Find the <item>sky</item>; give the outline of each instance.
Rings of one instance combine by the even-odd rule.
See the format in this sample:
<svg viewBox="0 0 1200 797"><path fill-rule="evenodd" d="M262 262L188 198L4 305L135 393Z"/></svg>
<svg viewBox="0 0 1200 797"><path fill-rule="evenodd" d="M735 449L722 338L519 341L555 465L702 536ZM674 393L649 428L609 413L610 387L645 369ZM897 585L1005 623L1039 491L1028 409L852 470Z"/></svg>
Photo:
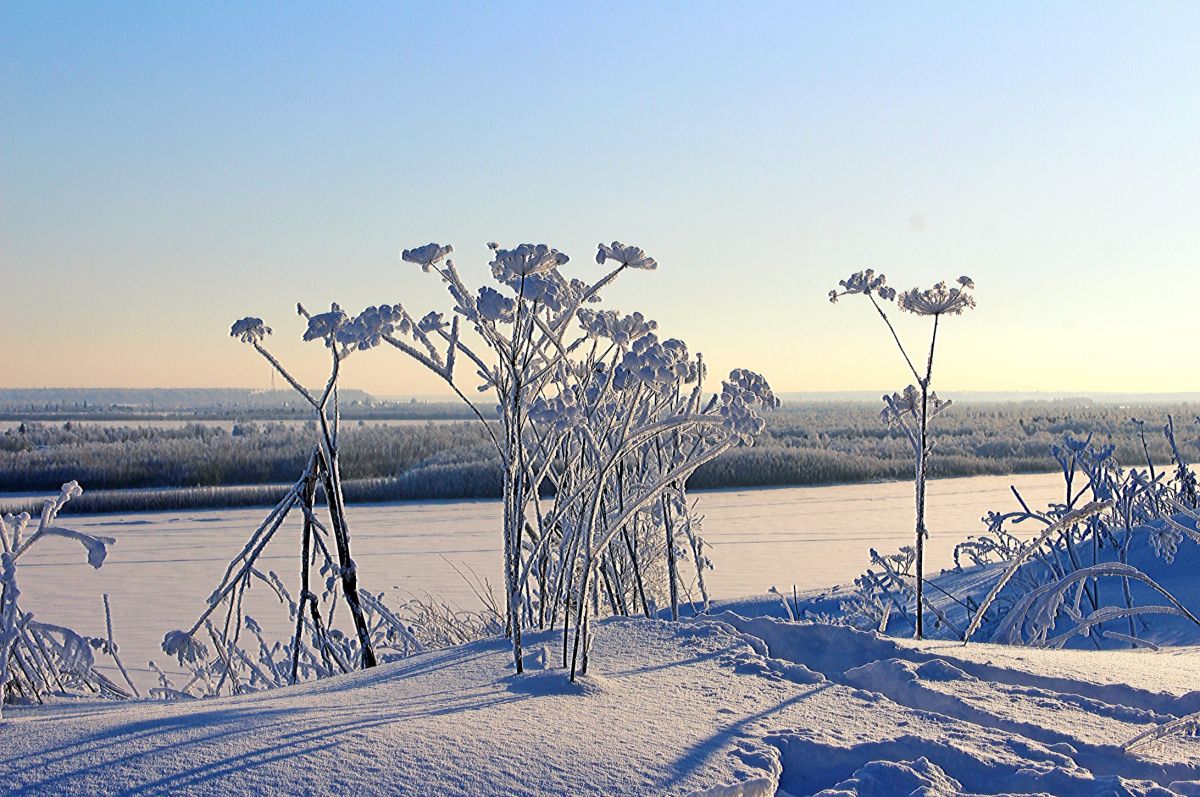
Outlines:
<svg viewBox="0 0 1200 797"><path fill-rule="evenodd" d="M0 358L0 386L271 386L267 364L227 336L231 321L255 314L275 329L270 346L308 383L321 381L326 357L317 344L303 344L295 302L314 308L402 301L414 314L451 305L435 279L398 259L399 250L432 241L454 244L458 268L479 284L489 280L487 241L548 243L571 255L567 275L596 278L595 245L615 239L640 246L659 261L658 271L629 273L605 294L607 307L642 312L706 357L714 374L745 366L763 373L778 391L900 389L910 379L881 322L860 300L830 305L826 293L850 272L872 266L902 289L969 274L976 282L977 309L942 326L935 381L942 390L1195 391L1196 276L1200 269L1200 3L706 3L72 4L10 0L0 5ZM382 395L439 394L439 382L392 350L351 357L344 384ZM913 350L927 345L925 320L906 316L897 325Z"/></svg>

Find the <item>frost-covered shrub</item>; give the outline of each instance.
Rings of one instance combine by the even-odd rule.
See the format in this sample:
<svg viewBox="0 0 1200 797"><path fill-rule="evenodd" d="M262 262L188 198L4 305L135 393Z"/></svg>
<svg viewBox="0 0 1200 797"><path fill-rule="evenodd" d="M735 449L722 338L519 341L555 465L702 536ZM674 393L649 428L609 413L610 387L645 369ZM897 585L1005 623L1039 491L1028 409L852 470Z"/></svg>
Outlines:
<svg viewBox="0 0 1200 797"><path fill-rule="evenodd" d="M1064 501L1036 511L1013 489L1020 507L1007 512L989 512L984 519L989 533L960 544L954 555L960 565L963 554L975 564L988 564L994 559L1008 562L1001 576L974 615L966 637L981 636L996 642L1060 647L1079 636L1098 646L1106 639L1132 645L1151 644L1140 639L1151 615L1173 615L1200 625L1194 613L1147 573L1130 564L1130 553L1134 545L1145 545L1168 566L1183 544L1200 542L1192 471L1175 446L1171 420L1163 430L1176 454L1176 466L1172 479L1149 463L1147 470L1121 468L1115 459L1112 445L1096 446L1090 436L1082 439L1068 435L1051 450L1064 478ZM1041 528L1034 539L1021 542L1012 528L1026 523ZM1131 585L1137 582L1155 599L1137 605ZM1115 584L1118 589L1105 589L1105 583Z"/></svg>
<svg viewBox="0 0 1200 797"><path fill-rule="evenodd" d="M322 319L318 331L354 350L389 344L442 378L484 425L499 461L504 509L502 527L506 630L513 640L514 668L522 670L521 632L524 627L564 627L563 664L586 672L591 617L605 609L615 614L653 613L661 600L677 615L681 588L688 590L679 562L687 558L695 568L695 586L704 601L703 572L709 565L684 486L694 470L731 448L748 444L764 429L760 411L779 404L762 376L736 369L713 396L703 395L704 363L680 340L659 338L656 324L644 316L591 308L604 288L626 270L652 270L658 263L638 248L617 243L599 245L595 261L612 268L593 283L563 275L569 256L544 244L522 244L509 250L492 243L490 270L496 286L469 287L450 257L453 247L431 244L403 251L402 258L441 278L454 303L449 316L433 310L417 318L398 303L371 307L351 319L344 314ZM468 397L484 393L495 409ZM576 635L568 646L568 628L573 622ZM553 495L545 508L539 498Z"/></svg>
<svg viewBox="0 0 1200 797"><path fill-rule="evenodd" d="M407 655L427 643L448 643L495 630L491 611L469 616L432 602L407 602L397 614L377 596L357 588L339 468L338 383L342 361L352 353L389 344L444 379L481 422L497 458L502 485L505 596L502 627L513 640L515 669L522 670L521 628L563 625L563 665L586 673L591 617L601 612L602 590L612 614L654 613L660 600L660 562L666 573L665 598L677 618L681 588L690 595L693 583L707 606L703 574L710 565L699 532L701 521L687 504L685 482L695 469L733 447L750 444L765 425L758 412L779 404L762 376L735 369L716 395L703 396L704 363L679 340L657 338L656 324L642 316L584 309L622 270L657 267L640 249L615 243L598 247L597 262L617 265L594 284L566 278L558 271L570 258L548 246L524 244L508 251L492 244L491 273L502 288L468 289L449 257L452 247L432 244L404 251L402 258L440 276L455 302L450 318L434 310L416 319L400 304L384 303L351 316L334 303L328 312L313 315L298 307L309 323L303 339L323 342L331 354L330 377L319 396L306 390L263 345L272 330L254 316L234 323L230 334L253 347L315 409L320 435L303 473L230 564L203 612L188 630L171 631L162 648L194 672L191 681L178 689L161 675L163 695L217 694L260 688L374 664L377 659ZM278 576L258 569L261 555L290 511L303 512L299 594L294 601ZM295 629L290 643L269 645L242 609L244 593L256 581L267 584L288 607ZM482 383L475 387L497 400L495 413L469 400L455 365L466 360ZM334 620L338 582L357 634L341 633ZM681 558L692 562L696 579L689 583L680 573ZM329 530L317 513L317 489L323 492ZM259 642L253 651L243 649L243 629ZM336 561L323 539L328 535L336 545ZM568 650L570 623L576 632ZM539 499L552 493L549 507Z"/></svg>
<svg viewBox="0 0 1200 797"><path fill-rule="evenodd" d="M0 708L7 702L41 702L48 695L97 694L108 697L127 697L137 693L120 660L117 647L113 640L108 600L104 595L104 608L108 632L106 638L90 638L66 627L38 621L33 612L22 606L19 579L21 561L30 549L53 537L69 539L81 545L85 550L88 564L95 568L102 566L114 539L85 533L57 524L58 515L66 503L83 492L77 482L72 481L63 485L58 496L44 502L36 527L32 527L29 513L0 517ZM114 683L95 668L94 650L113 656L129 687L128 691Z"/></svg>
<svg viewBox="0 0 1200 797"><path fill-rule="evenodd" d="M995 576L939 579L927 583L923 610L936 616L931 633L944 637L1041 646L1063 646L1074 640L1097 646L1120 644L1153 646L1146 636L1157 614L1200 624L1195 612L1153 578L1171 564L1184 546L1200 543L1200 511L1190 503L1192 471L1173 442L1174 468L1124 469L1117 463L1114 444L1096 445L1092 437L1078 438L1068 434L1050 448L1063 476L1064 498L1042 509L1033 508L1014 487L1017 508L987 513L983 519L988 531L959 543L953 551L956 572L972 566ZM915 550L908 547L888 557L871 550L872 564L842 601L837 621L860 628L899 633L915 628ZM1170 418L1163 435L1174 436ZM1135 551L1143 568L1130 564ZM1162 566L1147 566L1146 560L1162 562ZM989 593L960 590L969 586Z"/></svg>
<svg viewBox="0 0 1200 797"><path fill-rule="evenodd" d="M342 630L338 607L347 603L341 558L331 551L333 510L328 499L321 514L317 491L330 489L331 478L321 479L322 447L315 446L303 474L250 537L243 549L230 563L202 613L188 629L171 630L163 637L162 650L190 672L189 680L178 686L152 662L161 682L151 695L163 698L204 697L255 691L343 673L380 662L394 661L432 647L465 642L503 632L493 605L475 613L457 610L440 601L412 599L391 607L382 593L356 589L362 624L367 630L365 646L355 624L351 633ZM275 571L262 569L263 555L290 512L300 512L303 523L298 561L299 581L294 595ZM246 593L255 584L273 594L287 611L293 632L289 640L267 640L259 623L243 610ZM371 651L371 664L363 653Z"/></svg>
<svg viewBox="0 0 1200 797"><path fill-rule="evenodd" d="M939 324L943 316L959 315L975 306L973 280L963 275L952 287L941 281L925 291L915 288L899 293L887 284L886 277L869 269L851 275L839 283L839 288L829 292L829 300L833 303L848 295L862 295L868 299L889 331L916 383L899 392L884 396L883 419L888 426L900 428L910 443L915 456L915 637L924 637L924 545L928 532L925 525L926 486L929 469L928 461L933 449L930 422L951 404L938 398L932 390L932 378ZM933 319L927 358L923 372L918 370L881 303L894 301L902 311Z"/></svg>

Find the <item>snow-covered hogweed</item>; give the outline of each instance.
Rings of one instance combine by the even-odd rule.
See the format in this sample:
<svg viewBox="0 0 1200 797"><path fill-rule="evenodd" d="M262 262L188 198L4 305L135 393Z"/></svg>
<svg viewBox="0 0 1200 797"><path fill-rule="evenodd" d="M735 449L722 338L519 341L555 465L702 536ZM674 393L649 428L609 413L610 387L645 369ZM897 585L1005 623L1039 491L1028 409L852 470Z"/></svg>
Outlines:
<svg viewBox="0 0 1200 797"><path fill-rule="evenodd" d="M923 617L926 606L923 593L924 580L925 500L929 457L932 449L930 421L950 405L950 401L943 401L931 390L939 321L944 316L958 315L975 306L972 279L962 275L951 288L941 281L927 290L914 289L897 294L887 283L887 277L868 269L853 274L839 282L839 288L830 291L827 298L834 303L846 295L865 295L887 328L915 382L902 391L883 396L884 406L881 415L885 423L902 431L913 446L915 457L915 579L916 609L915 634L919 639L924 633ZM880 302L893 302L902 310L915 315L934 318L924 370L918 368Z"/></svg>
<svg viewBox="0 0 1200 797"><path fill-rule="evenodd" d="M510 250L496 249L491 264L494 279L511 286L518 286L523 279L554 270L570 261L568 256L544 244L522 244ZM532 298L527 292L525 296Z"/></svg>
<svg viewBox="0 0 1200 797"><path fill-rule="evenodd" d="M524 626L576 621L576 637L570 664L586 671L590 615L583 607L600 602L597 579L603 578L613 613L652 612L658 556L666 558L673 613L677 613L678 586L683 578L674 562L679 539L689 540L699 571L708 565L684 496L685 481L694 470L732 446L747 444L764 428L760 412L779 404L763 378L748 371L735 370L718 395L703 397L704 364L681 340L658 338L656 323L641 314L583 308L602 299L599 292L626 270L654 270L658 263L640 248L615 242L598 246L596 262L612 269L594 281L565 277L560 270L571 258L547 244L489 245L492 285L470 288L449 256L454 247L434 243L403 251L401 258L439 276L454 303L449 317L433 310L414 324L400 306L367 309L358 321L335 315L314 327L314 336L359 349L386 342L442 377L485 426L501 462L504 505L503 533L507 631L513 640L514 665L521 670L521 631ZM467 362L475 390L495 397L496 412L475 404L457 366ZM538 496L553 493L552 507L540 509ZM667 496L675 496L656 512L650 510ZM343 330L361 326L350 339Z"/></svg>
<svg viewBox="0 0 1200 797"><path fill-rule="evenodd" d="M445 259L454 249L450 246L443 246L433 243L422 246L403 250L401 256L403 260L421 265L426 272L435 265Z"/></svg>
<svg viewBox="0 0 1200 797"><path fill-rule="evenodd" d="M345 606L355 626L358 647L355 654L364 668L376 664L373 639L358 590L357 571L352 556L348 521L342 496L339 443L340 413L337 388L344 360L353 352L373 348L397 334L412 334L425 341L431 354L437 355L421 328L399 304L383 304L368 307L354 316L350 316L335 302L327 312L312 314L301 304L296 304L297 313L307 320L302 341L321 341L330 354L329 375L323 390L316 393L303 386L263 344L270 330L256 317L241 318L232 325L230 335L252 346L312 408L319 427L319 437L301 482L309 486L302 496L296 485L266 523L251 538L259 547L245 550L231 565L219 590L243 590L248 583L226 583L241 558L252 562L279 525L269 525L278 514L279 522L297 505L303 505L307 521L304 543L304 573L308 573L315 521L313 498L318 482L323 489L338 563L329 567L341 585ZM449 253L450 248L430 245L406 252L403 257L431 268ZM197 651L179 647L184 637L168 635L162 647L172 655ZM194 637L212 610L215 601L185 636ZM303 624L298 625L294 647L298 648ZM306 584L301 593L310 594ZM337 629L326 629L328 635Z"/></svg>
<svg viewBox="0 0 1200 797"><path fill-rule="evenodd" d="M248 343L261 342L268 335L273 331L263 323L262 319L254 317L245 317L235 322L231 327L230 335Z"/></svg>
<svg viewBox="0 0 1200 797"><path fill-rule="evenodd" d="M266 579L254 564L288 512L298 506L306 516L300 600L285 599L295 623L289 680L348 668L361 655L364 667L374 663L373 647L385 647L404 630L369 592L358 593L339 479L337 382L346 356L387 343L443 378L483 423L501 461L504 507L505 629L513 641L515 668L522 669L521 628L563 622L563 664L586 673L591 619L601 601L600 581L612 614L653 613L664 594L678 617L680 593L692 594L693 583L708 606L702 571L711 566L685 493L688 476L731 447L750 444L766 425L760 413L779 405L765 378L736 368L714 396L704 396L705 362L678 339L659 339L655 322L640 314L582 309L601 300L600 292L625 270L654 270L658 263L640 248L616 242L598 245L596 262L612 268L593 282L560 273L571 258L546 244L489 245L492 285L469 288L451 258L453 247L435 243L403 250L400 258L440 277L453 302L450 314L431 310L417 320L401 304L381 303L352 316L336 304L316 315L296 306L307 322L303 340L323 342L330 353L330 375L323 392L309 391L264 346L269 330L257 317L240 319L230 333L258 351L315 409L322 433L305 472L233 561L202 615L190 629L174 631L164 639L164 650L194 668L206 694L243 689L240 677L258 685L278 685L280 665L264 642L259 665L237 665L238 629L258 635L257 624L242 616L240 596L253 579L267 580L281 598L288 592L275 574ZM313 500L317 485L323 488L338 559L319 544L326 590L320 595L309 584L309 568L324 522L317 519ZM307 619L340 583L355 622L358 638ZM460 363L467 363L476 390L495 398L496 413L477 407L462 384ZM697 571L689 584L677 561L689 552ZM207 632L218 654L213 660L197 634ZM209 619L220 606L227 617L221 628ZM576 635L568 657L566 629L574 622ZM387 638L372 638L379 628L391 629ZM550 505L542 508L538 497L553 494Z"/></svg>
<svg viewBox="0 0 1200 797"><path fill-rule="evenodd" d="M1060 647L1072 642L1085 646L1152 645L1145 639L1157 621L1153 615L1166 615L1200 625L1196 614L1146 573L1130 564L1136 546L1145 545L1170 564L1183 545L1200 543L1200 514L1180 500L1189 490L1189 479L1150 478L1143 470L1122 468L1113 456L1114 446L1068 435L1050 451L1062 470L1065 496L1041 510L1033 508L1013 487L1019 505L1008 512L991 511L983 518L989 532L960 545L976 563L988 563L978 555L994 549L1010 561L1009 570L971 622L981 638L1004 643ZM1042 526L1042 533L1032 541L1018 538L1014 526L1029 521ZM1101 588L1106 577L1122 584L1121 588ZM1139 581L1140 591L1127 588Z"/></svg>

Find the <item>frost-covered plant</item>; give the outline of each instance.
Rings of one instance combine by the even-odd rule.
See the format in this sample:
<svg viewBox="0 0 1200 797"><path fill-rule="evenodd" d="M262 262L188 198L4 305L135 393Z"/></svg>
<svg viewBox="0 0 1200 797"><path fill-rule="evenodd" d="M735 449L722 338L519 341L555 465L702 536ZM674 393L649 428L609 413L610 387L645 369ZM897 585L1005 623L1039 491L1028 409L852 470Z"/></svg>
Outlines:
<svg viewBox="0 0 1200 797"><path fill-rule="evenodd" d="M315 597L308 587L308 568L312 557L314 520L312 499L318 482L323 489L337 560L336 565L329 563L331 577L339 579L346 605L353 622L359 646L357 657L364 668L375 666L377 660L358 587L357 569L351 553L350 532L342 487L339 440L340 424L338 386L343 361L353 352L377 346L383 337L409 322L400 309L386 305L371 307L351 318L335 303L328 312L313 314L297 303L297 312L308 321L302 340L322 342L330 353L330 371L324 389L316 396L294 378L264 345L272 330L256 317L243 317L231 326L230 335L253 347L313 409L319 428L319 442L302 477L279 505L277 522L269 518L270 532L264 534L267 523L256 532L247 548L240 556L243 561L250 560L262 549L251 549L261 534L263 547L293 507L301 503L305 510L305 533L302 540L303 576L301 603ZM233 571L236 558L225 575L228 581ZM250 584L247 569L243 586ZM223 582L220 589L235 587ZM191 633L198 631L199 620ZM297 624L297 636L302 628Z"/></svg>
<svg viewBox="0 0 1200 797"><path fill-rule="evenodd" d="M30 531L31 516L26 513L5 515L0 521L0 705L18 700L43 702L44 697L54 694L97 694L108 697L128 697L136 692L119 658L117 647L113 641L107 595L104 602L108 632L106 638L88 638L69 628L39 621L20 602L21 593L18 582L19 564L30 549L52 537L74 540L85 548L88 563L94 568L102 567L113 539L79 531L57 524L58 515L67 502L83 492L73 480L63 485L58 496L45 501L36 527ZM113 657L130 687L128 692L96 670L93 649Z"/></svg>
<svg viewBox="0 0 1200 797"><path fill-rule="evenodd" d="M350 607L343 564L348 558L330 551L329 539L336 541L336 502L329 497L339 488L328 469L325 448L317 444L311 452L304 472L249 538L241 552L231 562L207 602L208 606L187 630L172 630L163 637L162 650L192 672L191 680L178 689L162 675L160 688L151 692L158 697L203 696L240 693L324 677L408 656L423 649L407 623L385 605L381 596L353 585L357 613L352 613L355 630L365 629L365 633L346 634L337 626L338 595ZM302 513L298 591L294 598L277 573L261 568L262 556L290 513L296 509ZM290 642L267 642L258 623L242 610L246 593L255 582L266 586L286 608L294 630ZM318 512L317 489L325 490L328 526Z"/></svg>
<svg viewBox="0 0 1200 797"><path fill-rule="evenodd" d="M422 648L405 622L385 606L380 596L360 588L352 552L340 468L340 418L338 394L343 362L351 353L375 347L387 336L412 323L398 306L382 305L349 317L336 303L327 312L312 314L299 304L296 311L307 320L304 341L321 341L330 353L330 372L323 390L316 396L301 384L264 345L272 330L256 317L241 318L231 326L230 335L253 347L314 410L318 438L302 473L229 564L201 614L189 628L169 631L163 639L162 650L192 672L191 680L177 689L162 672L156 695L168 697L217 695L271 687L374 665L380 660L405 656ZM294 599L278 575L260 568L261 556L293 510L302 513L297 592ZM258 623L243 612L244 595L256 581L267 586L287 608L294 631L290 643L266 643ZM353 634L340 631L336 613L340 598L352 620ZM254 639L249 651L243 647L243 630ZM324 520L319 512L318 495L324 498Z"/></svg>
<svg viewBox="0 0 1200 797"><path fill-rule="evenodd" d="M984 626L991 641L1058 647L1078 636L1090 639L1097 647L1104 638L1135 645L1147 645L1137 627L1150 615L1173 615L1200 624L1193 612L1147 574L1128 563L1133 542L1142 537L1158 557L1170 564L1186 538L1200 543L1200 513L1187 503L1195 486L1189 465L1181 459L1173 440L1173 426L1169 421L1164 431L1176 456L1175 478L1169 481L1163 473L1121 468L1115 460L1113 445L1096 446L1090 437L1079 439L1068 435L1050 450L1062 470L1065 487L1064 500L1037 511L1013 488L1020 507L1004 513L990 512L984 519L990 532L958 546L955 561L963 550L977 565L991 562L991 553L998 550L1009 564L973 617L967 637ZM1012 525L1026 523L1043 524L1044 530L1014 551ZM1132 583L1140 583L1163 602L1134 605ZM1104 594L1101 584L1114 579L1121 587L1118 595ZM1113 622L1124 628L1114 631Z"/></svg>
<svg viewBox="0 0 1200 797"><path fill-rule="evenodd" d="M949 406L951 402L940 400L931 388L939 324L943 316L959 315L975 306L973 280L963 275L951 287L942 281L925 290L916 288L899 293L887 284L886 277L869 269L851 275L839 283L839 288L829 292L829 299L833 304L846 295L862 295L868 299L889 331L915 381L903 391L884 397L883 421L891 426L900 428L912 445L915 457L915 637L924 637L924 545L928 532L925 525L926 489L929 458L933 448L930 421ZM894 301L904 312L932 318L932 329L924 371L918 370L881 303Z"/></svg>
<svg viewBox="0 0 1200 797"><path fill-rule="evenodd" d="M703 397L704 364L679 340L658 338L656 324L638 313L624 316L586 307L600 300L600 291L628 269L653 270L658 263L639 248L615 242L598 246L596 263L614 266L594 283L565 277L561 271L569 256L544 244L522 244L509 250L492 243L490 269L497 286L468 287L451 258L451 246L431 244L403 251L401 258L439 276L455 303L449 318L435 311L416 319L400 305L390 305L386 320L365 322L348 345L388 343L442 378L485 425L502 468L505 625L513 643L514 667L522 671L522 627L563 625L564 664L586 672L590 617L600 612L602 590L612 613L651 612L656 604L654 582L660 555L666 571L666 598L678 615L681 555L690 548L699 586L708 563L685 495L686 480L698 467L733 446L749 444L764 426L758 411L778 404L763 378L751 372L736 369L714 397ZM495 413L467 397L472 391L487 394L495 400ZM478 382L465 386L457 363L466 361ZM568 627L574 622L575 634L568 658ZM548 508L538 498L554 494Z"/></svg>

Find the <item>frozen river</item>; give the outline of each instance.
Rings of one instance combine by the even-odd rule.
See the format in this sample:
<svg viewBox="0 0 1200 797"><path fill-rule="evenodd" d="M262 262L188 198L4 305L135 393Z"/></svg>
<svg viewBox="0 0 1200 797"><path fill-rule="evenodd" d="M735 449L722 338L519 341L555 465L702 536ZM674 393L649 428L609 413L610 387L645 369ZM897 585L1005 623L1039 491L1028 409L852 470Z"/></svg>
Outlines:
<svg viewBox="0 0 1200 797"><path fill-rule="evenodd" d="M102 634L101 593L110 593L117 639L128 667L144 671L148 658L167 664L158 644L166 630L191 625L231 558L266 514L265 508L112 515L67 515L61 524L117 539L102 570L87 567L81 548L67 540L47 539L23 557L20 572L23 606L44 621L64 623L86 634ZM713 597L733 597L762 592L773 586L788 591L850 582L867 567L869 547L886 554L912 542L912 485L900 483L695 492L715 568L706 575ZM472 570L495 585L500 583L499 501L420 502L350 507L352 542L362 585L376 591L437 595L467 608L477 605L473 593L451 565ZM980 518L989 510L1015 506L1008 486L1014 483L1033 507L1063 498L1060 475L979 476L932 482L929 490L930 571L952 565L952 546L966 536L984 530ZM298 578L296 557L299 523L288 520L261 561L264 569L275 569L292 590ZM274 602L249 611L267 629L284 620L283 608Z"/></svg>

